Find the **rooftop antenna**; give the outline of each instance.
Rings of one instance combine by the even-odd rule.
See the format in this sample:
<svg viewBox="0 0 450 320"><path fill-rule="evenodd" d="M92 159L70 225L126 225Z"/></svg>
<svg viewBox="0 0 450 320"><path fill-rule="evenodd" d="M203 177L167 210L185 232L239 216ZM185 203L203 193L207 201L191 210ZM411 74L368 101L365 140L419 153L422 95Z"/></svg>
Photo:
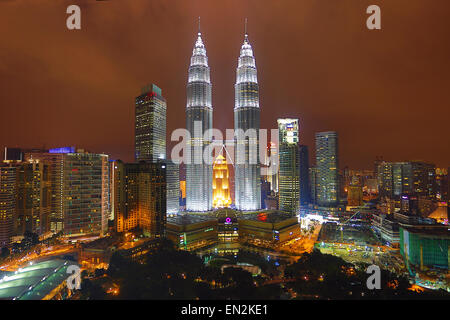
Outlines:
<svg viewBox="0 0 450 320"><path fill-rule="evenodd" d="M200 35L201 31L200 33L200 28L201 24L200 23L200 15L198 18L198 32Z"/></svg>
<svg viewBox="0 0 450 320"><path fill-rule="evenodd" d="M246 38L248 36L247 31L247 18L245 18L244 33Z"/></svg>

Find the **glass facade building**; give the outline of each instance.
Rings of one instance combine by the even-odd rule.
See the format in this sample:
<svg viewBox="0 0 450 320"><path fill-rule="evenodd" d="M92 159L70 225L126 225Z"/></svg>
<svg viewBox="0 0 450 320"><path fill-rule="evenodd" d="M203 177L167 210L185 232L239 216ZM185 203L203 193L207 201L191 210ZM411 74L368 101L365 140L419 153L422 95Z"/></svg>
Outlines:
<svg viewBox="0 0 450 320"><path fill-rule="evenodd" d="M315 195L317 200L317 204L321 206L335 206L339 204L339 185L338 162L338 137L337 132L321 132L315 134L316 154L316 190Z"/></svg>
<svg viewBox="0 0 450 320"><path fill-rule="evenodd" d="M135 99L135 157L136 161L146 160L154 162L166 159L166 102L159 87L153 84L151 86L143 88L142 94Z"/></svg>
<svg viewBox="0 0 450 320"><path fill-rule="evenodd" d="M166 171L167 193L167 214L178 214L180 211L180 189L179 168L179 164L169 159L166 163Z"/></svg>
<svg viewBox="0 0 450 320"><path fill-rule="evenodd" d="M212 186L212 161L206 163L203 158L203 152L206 146L210 144L213 136L205 136L204 133L208 130L212 129L213 123L213 112L211 92L212 86L210 79L210 70L206 53L206 49L202 39L201 33L199 31L193 51L188 72L187 94L186 117L186 127L190 134L190 138L188 141L188 152L186 162L186 211L202 212L211 210L213 197Z"/></svg>
<svg viewBox="0 0 450 320"><path fill-rule="evenodd" d="M382 197L397 198L405 194L419 196L423 196L430 199L435 199L437 194L436 169L435 165L419 161L410 161L406 162L382 162L378 164L378 174L379 192Z"/></svg>
<svg viewBox="0 0 450 320"><path fill-rule="evenodd" d="M277 121L279 132L279 205L280 210L294 214L298 212L300 204L300 159L299 136L299 123L298 119L278 119Z"/></svg>
<svg viewBox="0 0 450 320"><path fill-rule="evenodd" d="M235 203L236 209L248 211L261 209L261 186L259 152L259 139L260 119L259 96L259 88L257 80L257 70L252 48L249 42L247 33L245 36L244 41L241 47L236 74L235 93L234 121L235 133Z"/></svg>

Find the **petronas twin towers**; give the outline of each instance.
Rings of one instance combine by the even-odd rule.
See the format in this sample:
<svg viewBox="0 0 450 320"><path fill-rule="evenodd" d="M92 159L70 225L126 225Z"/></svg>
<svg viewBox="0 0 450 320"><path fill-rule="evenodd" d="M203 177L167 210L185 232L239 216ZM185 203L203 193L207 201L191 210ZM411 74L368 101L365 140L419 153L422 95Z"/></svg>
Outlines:
<svg viewBox="0 0 450 320"><path fill-rule="evenodd" d="M247 32L245 32L245 38L240 50L236 75L234 116L235 138L235 209L248 211L260 209L260 178L259 143L260 114L259 103L259 89L257 81L257 70L252 48L249 42ZM186 115L186 127L191 136L188 142L188 160L186 166L186 211L203 212L211 210L213 201L212 165L203 161L203 151L211 143L212 135L204 136L205 131L213 128L212 85L210 79L210 70L205 46L203 42L201 32L199 31L192 55L188 73ZM241 134L238 132L250 132L254 134Z"/></svg>

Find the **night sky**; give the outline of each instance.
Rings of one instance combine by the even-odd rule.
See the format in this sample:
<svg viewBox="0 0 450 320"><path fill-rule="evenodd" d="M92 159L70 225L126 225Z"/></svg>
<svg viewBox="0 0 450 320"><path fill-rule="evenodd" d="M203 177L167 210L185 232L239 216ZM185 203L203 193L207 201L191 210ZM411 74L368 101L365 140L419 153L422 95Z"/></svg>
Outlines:
<svg viewBox="0 0 450 320"><path fill-rule="evenodd" d="M0 0L0 147L51 147L73 145L95 152L105 152L115 159L132 160L134 148L134 99L145 84L154 83L161 87L168 104L167 125L169 138L172 130L185 127L185 113L187 70L197 31L197 17L201 15L201 27L208 54L213 88L214 127L221 129L233 128L234 86L239 49L243 41L244 19L248 17L248 34L255 53L260 88L261 128L275 128L277 117L295 117L301 120L301 142L314 149L314 132L333 130L338 131L340 138L340 166L372 169L375 156L379 155L388 160L426 160L445 167L450 166L450 1L446 0L288 0L207 0L112 0L106 1L84 0ZM82 9L82 31L69 31L66 27L66 6L77 3ZM366 8L372 4L380 5L382 13L382 31L371 31L366 28Z"/></svg>

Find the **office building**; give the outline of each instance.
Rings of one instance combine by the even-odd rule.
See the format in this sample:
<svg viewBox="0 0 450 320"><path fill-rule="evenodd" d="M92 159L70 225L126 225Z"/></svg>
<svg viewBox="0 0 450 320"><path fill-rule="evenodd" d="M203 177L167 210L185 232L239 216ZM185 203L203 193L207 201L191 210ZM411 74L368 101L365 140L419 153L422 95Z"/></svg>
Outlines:
<svg viewBox="0 0 450 320"><path fill-rule="evenodd" d="M279 132L279 206L280 210L294 214L298 212L300 205L300 159L299 136L299 123L298 119L278 119L277 121Z"/></svg>
<svg viewBox="0 0 450 320"><path fill-rule="evenodd" d="M135 161L141 161L143 160L148 161L155 162L166 159L166 102L159 87L153 84L142 89L142 94L135 99Z"/></svg>
<svg viewBox="0 0 450 320"><path fill-rule="evenodd" d="M186 211L203 212L208 211L212 209L213 202L212 179L212 163L203 160L203 152L206 146L211 142L212 136L205 137L203 133L213 128L213 111L211 94L212 86L210 79L210 70L206 53L206 49L199 31L192 55L188 73L186 116L186 127L190 134L190 139L188 142L188 152L186 162Z"/></svg>
<svg viewBox="0 0 450 320"><path fill-rule="evenodd" d="M166 163L166 172L167 178L166 176L167 190L167 214L178 214L180 211L180 187L179 168L180 166L178 162L169 159Z"/></svg>
<svg viewBox="0 0 450 320"><path fill-rule="evenodd" d="M257 80L257 70L252 48L248 39L247 33L245 33L244 41L241 47L236 74L235 93L234 121L235 133L235 203L236 209L248 211L260 209L261 203L261 198L259 148L260 113L259 102L259 88Z"/></svg>
<svg viewBox="0 0 450 320"><path fill-rule="evenodd" d="M339 183L338 160L338 136L336 132L321 132L315 134L316 152L316 183L315 190L318 205L322 206L333 207L339 205Z"/></svg>

